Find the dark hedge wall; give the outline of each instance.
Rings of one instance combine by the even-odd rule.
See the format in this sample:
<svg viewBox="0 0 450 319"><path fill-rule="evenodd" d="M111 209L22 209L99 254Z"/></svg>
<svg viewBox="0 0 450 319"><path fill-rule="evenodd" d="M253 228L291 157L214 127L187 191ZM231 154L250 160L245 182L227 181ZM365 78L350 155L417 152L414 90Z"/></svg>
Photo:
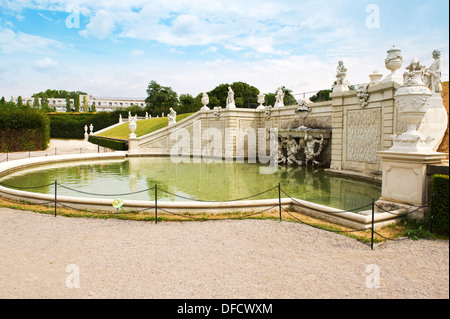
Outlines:
<svg viewBox="0 0 450 319"><path fill-rule="evenodd" d="M9 108L9 109L0 109L0 152L10 152L27 151L44 150L47 148L50 138L50 121L48 115L37 109L31 109Z"/></svg>

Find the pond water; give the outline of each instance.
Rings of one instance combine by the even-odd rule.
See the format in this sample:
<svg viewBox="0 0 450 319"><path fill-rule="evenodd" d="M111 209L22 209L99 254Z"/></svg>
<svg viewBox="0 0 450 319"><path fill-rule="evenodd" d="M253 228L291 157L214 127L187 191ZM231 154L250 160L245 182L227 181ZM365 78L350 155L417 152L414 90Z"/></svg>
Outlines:
<svg viewBox="0 0 450 319"><path fill-rule="evenodd" d="M50 185L45 187L25 190L47 194L54 194L54 180L58 182L58 195L101 198L119 198L133 200L155 200L154 185L158 184L158 201L184 201L193 200L216 201L226 201L245 198L262 192L266 193L248 199L261 199L278 198L278 182L282 190L290 196L300 199L340 209L350 210L370 204L373 199L377 200L381 194L381 185L378 183L326 174L325 170L302 167L289 167L279 166L273 174L261 174L260 168L263 164L217 161L210 163L203 160L198 164L192 160L188 163L174 163L170 157L134 157L124 160L115 160L52 164L19 171L4 177L0 181L3 186L23 188ZM288 197L282 192L281 197Z"/></svg>

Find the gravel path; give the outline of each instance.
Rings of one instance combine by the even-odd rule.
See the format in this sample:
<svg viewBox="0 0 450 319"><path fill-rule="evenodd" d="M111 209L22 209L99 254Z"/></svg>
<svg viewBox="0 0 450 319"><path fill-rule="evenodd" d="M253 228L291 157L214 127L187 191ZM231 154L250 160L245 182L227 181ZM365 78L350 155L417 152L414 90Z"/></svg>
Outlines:
<svg viewBox="0 0 450 319"><path fill-rule="evenodd" d="M209 298L268 298L272 299L305 298L321 299L326 298L449 298L449 241L410 240L392 241L377 247L372 251L369 246L344 236L295 223L261 220L200 222L170 222L162 223L58 217L8 209L0 207L0 298ZM373 288L374 280L377 269L379 273L379 288Z"/></svg>

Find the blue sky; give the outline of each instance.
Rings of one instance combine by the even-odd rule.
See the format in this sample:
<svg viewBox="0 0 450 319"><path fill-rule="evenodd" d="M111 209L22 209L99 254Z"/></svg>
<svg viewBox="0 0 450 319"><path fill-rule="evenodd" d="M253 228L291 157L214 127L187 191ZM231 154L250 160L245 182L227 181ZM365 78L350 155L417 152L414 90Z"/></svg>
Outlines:
<svg viewBox="0 0 450 319"><path fill-rule="evenodd" d="M231 0L223 1L206 0L192 1L100 0L96 1L78 0L0 0L0 96L29 96L33 93L48 89L81 90L97 96L122 97L145 97L148 84L152 79L165 86L170 86L179 94L188 93L194 96L212 89L219 84L242 81L254 86L264 93L273 92L282 85L298 93L330 88L335 78L335 69L338 61L342 59L348 69L347 78L351 84L368 82L370 73L376 69L386 76L389 72L384 65L387 50L394 45L401 49L404 59L403 69L416 56L426 66L433 62L431 54L434 49L442 50L444 80L448 80L449 38L449 6L447 0L421 1L392 0L386 1L365 0L339 1L324 0L306 1Z"/></svg>

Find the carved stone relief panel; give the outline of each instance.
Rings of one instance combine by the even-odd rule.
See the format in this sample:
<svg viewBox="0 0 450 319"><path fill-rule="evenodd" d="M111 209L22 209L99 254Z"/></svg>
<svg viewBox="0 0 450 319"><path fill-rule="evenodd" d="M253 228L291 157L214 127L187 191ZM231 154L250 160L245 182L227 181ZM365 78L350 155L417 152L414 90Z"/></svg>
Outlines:
<svg viewBox="0 0 450 319"><path fill-rule="evenodd" d="M353 161L373 164L381 162L376 153L380 149L381 129L381 109L366 109L364 110L357 110L349 111L347 117L347 128L346 149L347 161Z"/></svg>

